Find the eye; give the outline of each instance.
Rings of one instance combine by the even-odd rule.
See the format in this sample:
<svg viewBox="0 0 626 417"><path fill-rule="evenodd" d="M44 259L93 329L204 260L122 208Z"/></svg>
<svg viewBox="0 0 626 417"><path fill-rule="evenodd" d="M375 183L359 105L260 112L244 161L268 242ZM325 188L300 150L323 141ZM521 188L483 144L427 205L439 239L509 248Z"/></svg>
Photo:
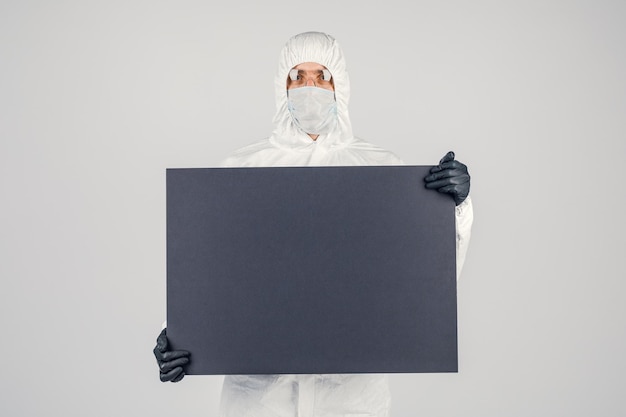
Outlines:
<svg viewBox="0 0 626 417"><path fill-rule="evenodd" d="M291 69L289 73L289 78L293 81L297 81L300 79L299 72L297 69Z"/></svg>
<svg viewBox="0 0 626 417"><path fill-rule="evenodd" d="M331 80L332 76L329 70L327 69L323 69L322 72L322 78L323 80L328 82Z"/></svg>

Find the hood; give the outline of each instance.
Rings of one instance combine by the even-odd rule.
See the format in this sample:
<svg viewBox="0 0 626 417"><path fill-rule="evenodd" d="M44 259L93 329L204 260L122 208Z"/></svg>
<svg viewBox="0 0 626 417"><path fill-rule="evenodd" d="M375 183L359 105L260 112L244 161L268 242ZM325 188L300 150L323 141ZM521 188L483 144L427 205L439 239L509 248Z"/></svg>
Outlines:
<svg viewBox="0 0 626 417"><path fill-rule="evenodd" d="M343 52L337 42L332 36L318 32L306 32L296 35L288 40L280 54L278 68L275 79L276 113L274 117L274 128L270 140L274 145L295 150L305 150L315 146L334 147L351 143L354 139L348 112L348 106L350 87ZM291 68L304 62L314 62L325 66L331 73L333 77L337 107L338 124L328 134L321 134L315 142L295 125L288 108L286 81Z"/></svg>

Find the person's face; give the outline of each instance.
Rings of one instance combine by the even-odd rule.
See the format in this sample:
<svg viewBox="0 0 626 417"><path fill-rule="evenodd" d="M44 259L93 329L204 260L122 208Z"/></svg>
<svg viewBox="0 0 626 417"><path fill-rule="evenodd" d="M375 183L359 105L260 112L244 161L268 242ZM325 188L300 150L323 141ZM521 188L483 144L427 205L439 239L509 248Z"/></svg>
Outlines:
<svg viewBox="0 0 626 417"><path fill-rule="evenodd" d="M329 90L334 91L334 83L330 73L324 65L312 62L305 62L293 67L288 76L286 84L288 90L301 87L309 86L313 86Z"/></svg>

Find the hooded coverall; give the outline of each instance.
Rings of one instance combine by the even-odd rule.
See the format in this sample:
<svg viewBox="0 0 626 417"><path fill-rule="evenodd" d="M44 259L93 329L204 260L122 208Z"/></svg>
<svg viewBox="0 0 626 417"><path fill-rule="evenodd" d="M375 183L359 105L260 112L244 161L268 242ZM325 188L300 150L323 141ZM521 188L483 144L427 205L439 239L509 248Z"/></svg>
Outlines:
<svg viewBox="0 0 626 417"><path fill-rule="evenodd" d="M403 162L392 153L353 136L348 110L350 87L343 54L337 42L331 36L321 33L309 32L294 36L286 44L281 52L275 83L275 89L277 110L274 119L274 129L270 137L236 151L221 164L226 167L318 166L383 165L399 165ZM227 375L224 380L220 409L220 417L303 417L390 416L390 397L387 374L328 374L323 375ZM294 124L287 103L286 79L290 70L295 66L305 62L313 62L323 65L331 72L334 82L338 123L328 134L321 134L315 141ZM456 208L457 244L457 277L462 267L469 241L472 219L472 205L469 197Z"/></svg>

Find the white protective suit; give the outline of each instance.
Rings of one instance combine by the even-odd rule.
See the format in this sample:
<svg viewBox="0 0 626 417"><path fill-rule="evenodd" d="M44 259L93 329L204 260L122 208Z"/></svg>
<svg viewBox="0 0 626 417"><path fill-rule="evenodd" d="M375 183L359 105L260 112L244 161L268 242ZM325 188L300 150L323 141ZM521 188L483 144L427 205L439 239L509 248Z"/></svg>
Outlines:
<svg viewBox="0 0 626 417"><path fill-rule="evenodd" d="M298 166L402 165L401 160L392 153L353 136L348 110L350 88L343 54L338 44L331 36L314 31L295 36L287 42L281 53L275 83L277 110L274 119L274 130L269 138L239 149L224 161L222 165L228 167ZM220 417L302 417L389 416L390 398L387 375L377 374L329 374L325 375L226 375L223 386L220 410ZM318 136L316 142L295 126L287 106L286 79L291 68L303 62L315 62L328 68L333 76L337 106L338 125L327 134ZM471 200L467 198L456 210L457 230L457 272L461 269L470 235L472 216Z"/></svg>

